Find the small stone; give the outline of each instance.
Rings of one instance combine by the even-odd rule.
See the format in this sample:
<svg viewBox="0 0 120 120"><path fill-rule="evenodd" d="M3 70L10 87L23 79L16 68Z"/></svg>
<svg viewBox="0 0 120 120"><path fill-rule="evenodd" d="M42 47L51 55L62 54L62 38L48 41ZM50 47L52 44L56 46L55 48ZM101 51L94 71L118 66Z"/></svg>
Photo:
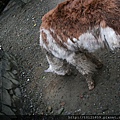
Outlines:
<svg viewBox="0 0 120 120"><path fill-rule="evenodd" d="M22 0L22 2L26 3L30 2L30 0Z"/></svg>
<svg viewBox="0 0 120 120"><path fill-rule="evenodd" d="M82 115L86 115L85 111L84 113L80 114Z"/></svg>
<svg viewBox="0 0 120 120"><path fill-rule="evenodd" d="M5 89L3 89L3 96L2 103L7 105L11 106L11 98L7 90Z"/></svg>
<svg viewBox="0 0 120 120"><path fill-rule="evenodd" d="M38 25L36 24L35 22L34 27Z"/></svg>
<svg viewBox="0 0 120 120"><path fill-rule="evenodd" d="M12 60L17 60L14 58L16 57L11 54L8 55L10 56Z"/></svg>
<svg viewBox="0 0 120 120"><path fill-rule="evenodd" d="M59 109L57 113L58 113L58 115L62 114L64 110L63 106L62 108Z"/></svg>
<svg viewBox="0 0 120 120"><path fill-rule="evenodd" d="M10 60L11 58L5 51L5 54L6 58Z"/></svg>
<svg viewBox="0 0 120 120"><path fill-rule="evenodd" d="M11 80L13 84L18 85L19 85L19 82L18 81L14 79L9 79Z"/></svg>
<svg viewBox="0 0 120 120"><path fill-rule="evenodd" d="M9 72L9 74L14 80L16 78L14 74L11 72Z"/></svg>
<svg viewBox="0 0 120 120"><path fill-rule="evenodd" d="M13 107L16 107L16 105L20 107L21 107L20 101L19 97L18 97L14 95L13 94L12 99Z"/></svg>
<svg viewBox="0 0 120 120"><path fill-rule="evenodd" d="M11 68L11 66L9 60L7 60L4 62L5 66L5 70L10 70Z"/></svg>
<svg viewBox="0 0 120 120"><path fill-rule="evenodd" d="M22 75L25 75L25 72L22 72Z"/></svg>
<svg viewBox="0 0 120 120"><path fill-rule="evenodd" d="M108 112L108 108L104 109L102 111L104 114L107 110Z"/></svg>
<svg viewBox="0 0 120 120"><path fill-rule="evenodd" d="M49 113L52 112L52 107L50 106L48 106L48 109L47 109Z"/></svg>
<svg viewBox="0 0 120 120"><path fill-rule="evenodd" d="M13 91L15 91L15 95L18 97L22 96L21 95L20 89L18 88L17 88Z"/></svg>
<svg viewBox="0 0 120 120"><path fill-rule="evenodd" d="M15 109L11 109L15 112L18 110Z"/></svg>
<svg viewBox="0 0 120 120"><path fill-rule="evenodd" d="M0 81L0 91L2 87L3 84L1 79Z"/></svg>
<svg viewBox="0 0 120 120"><path fill-rule="evenodd" d="M16 68L17 66L17 64L15 60L13 60L12 63Z"/></svg>
<svg viewBox="0 0 120 120"><path fill-rule="evenodd" d="M2 113L0 113L0 115L5 115Z"/></svg>
<svg viewBox="0 0 120 120"><path fill-rule="evenodd" d="M14 79L16 78L13 76L11 76L10 72L6 72L6 74L5 72L3 76L6 78L11 79L15 78Z"/></svg>
<svg viewBox="0 0 120 120"><path fill-rule="evenodd" d="M10 95L13 95L13 90L11 90L9 91Z"/></svg>
<svg viewBox="0 0 120 120"><path fill-rule="evenodd" d="M15 75L18 73L17 70L13 70L12 73Z"/></svg>
<svg viewBox="0 0 120 120"><path fill-rule="evenodd" d="M81 93L80 98L83 99L83 95Z"/></svg>
<svg viewBox="0 0 120 120"><path fill-rule="evenodd" d="M11 81L13 84L18 85L19 83L15 78L15 76L10 72L6 72L3 76Z"/></svg>
<svg viewBox="0 0 120 120"><path fill-rule="evenodd" d="M13 95L12 98L14 102L19 100L19 98L17 96Z"/></svg>
<svg viewBox="0 0 120 120"><path fill-rule="evenodd" d="M6 78L2 78L2 82L3 88L7 89L11 89L13 85L13 83L9 80Z"/></svg>
<svg viewBox="0 0 120 120"><path fill-rule="evenodd" d="M28 78L27 81L28 82L31 80Z"/></svg>
<svg viewBox="0 0 120 120"><path fill-rule="evenodd" d="M45 79L47 77L43 76L42 75L42 79Z"/></svg>
<svg viewBox="0 0 120 120"><path fill-rule="evenodd" d="M21 108L18 110L20 111L20 115L23 115L23 109Z"/></svg>
<svg viewBox="0 0 120 120"><path fill-rule="evenodd" d="M81 109L79 109L74 112L76 113L81 112Z"/></svg>
<svg viewBox="0 0 120 120"><path fill-rule="evenodd" d="M8 106L4 105L2 105L2 112L6 114L7 115L14 115L15 117L15 114Z"/></svg>

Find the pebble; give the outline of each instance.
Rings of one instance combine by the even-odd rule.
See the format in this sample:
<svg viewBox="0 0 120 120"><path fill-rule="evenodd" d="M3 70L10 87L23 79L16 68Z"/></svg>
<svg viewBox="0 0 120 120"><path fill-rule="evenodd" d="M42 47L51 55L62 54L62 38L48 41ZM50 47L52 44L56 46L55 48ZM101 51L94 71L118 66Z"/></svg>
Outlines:
<svg viewBox="0 0 120 120"><path fill-rule="evenodd" d="M10 62L7 60L4 62L5 66L5 70L8 70L8 72L11 68Z"/></svg>
<svg viewBox="0 0 120 120"><path fill-rule="evenodd" d="M86 115L85 111L84 113L80 114L82 115Z"/></svg>
<svg viewBox="0 0 120 120"><path fill-rule="evenodd" d="M21 93L19 88L16 88L14 91L16 96L19 97L21 96Z"/></svg>
<svg viewBox="0 0 120 120"><path fill-rule="evenodd" d="M15 112L18 110L15 109L11 109Z"/></svg>
<svg viewBox="0 0 120 120"><path fill-rule="evenodd" d="M78 109L77 112L80 112L81 110L82 109Z"/></svg>
<svg viewBox="0 0 120 120"><path fill-rule="evenodd" d="M13 91L12 88L9 92L10 95L13 95Z"/></svg>
<svg viewBox="0 0 120 120"><path fill-rule="evenodd" d="M9 72L10 76L14 79L16 78L14 74L11 72Z"/></svg>
<svg viewBox="0 0 120 120"><path fill-rule="evenodd" d="M17 70L13 70L12 73L15 75L18 73Z"/></svg>
<svg viewBox="0 0 120 120"><path fill-rule="evenodd" d="M7 71L6 74L5 72L3 76L8 79L12 79L11 78L13 79Z"/></svg>
<svg viewBox="0 0 120 120"><path fill-rule="evenodd" d="M27 81L28 82L31 80L28 78Z"/></svg>
<svg viewBox="0 0 120 120"><path fill-rule="evenodd" d="M9 79L11 80L13 84L18 85L19 85L19 82L18 81L14 79Z"/></svg>
<svg viewBox="0 0 120 120"><path fill-rule="evenodd" d="M11 57L6 53L5 52L5 56L7 60L11 60Z"/></svg>
<svg viewBox="0 0 120 120"><path fill-rule="evenodd" d="M6 114L7 115L14 115L15 117L15 113L10 109L11 108L5 105L2 105L2 112Z"/></svg>
<svg viewBox="0 0 120 120"><path fill-rule="evenodd" d="M2 100L3 104L5 104L11 106L11 98L7 90L5 89L3 89L3 102Z"/></svg>
<svg viewBox="0 0 120 120"><path fill-rule="evenodd" d="M7 89L11 89L13 85L11 81L6 78L2 78L2 84L3 88Z"/></svg>
<svg viewBox="0 0 120 120"><path fill-rule="evenodd" d="M52 112L52 107L50 106L49 105L47 109L48 113Z"/></svg>
<svg viewBox="0 0 120 120"><path fill-rule="evenodd" d="M12 64L17 67L17 64L15 60L14 61L13 59Z"/></svg>
<svg viewBox="0 0 120 120"><path fill-rule="evenodd" d="M14 102L19 100L19 98L17 96L13 95L12 98Z"/></svg>
<svg viewBox="0 0 120 120"><path fill-rule="evenodd" d="M58 113L58 115L62 114L64 110L63 106L62 108L59 109L57 113Z"/></svg>

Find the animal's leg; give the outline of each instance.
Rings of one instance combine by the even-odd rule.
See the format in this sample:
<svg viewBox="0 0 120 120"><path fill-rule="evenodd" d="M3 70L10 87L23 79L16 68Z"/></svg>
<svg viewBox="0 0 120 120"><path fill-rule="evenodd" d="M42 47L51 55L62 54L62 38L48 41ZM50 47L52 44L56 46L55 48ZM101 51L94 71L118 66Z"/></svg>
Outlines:
<svg viewBox="0 0 120 120"><path fill-rule="evenodd" d="M96 71L96 65L90 61L90 59L86 57L87 56L83 53L73 53L68 57L65 59L71 64L76 67L76 68L85 78L87 82L89 90L92 90L94 87L94 82L92 78L93 73Z"/></svg>
<svg viewBox="0 0 120 120"><path fill-rule="evenodd" d="M92 74L87 74L85 75L84 75L86 79L86 81L88 85L89 90L90 90L94 89L95 85L94 87L94 80L92 78Z"/></svg>
<svg viewBox="0 0 120 120"><path fill-rule="evenodd" d="M96 56L90 53L85 53L86 57L88 57L89 60L96 65L96 69L99 69L103 67L103 64L100 59L96 58Z"/></svg>
<svg viewBox="0 0 120 120"><path fill-rule="evenodd" d="M46 70L44 71L47 72L51 72L55 73L59 75L63 75L71 73L70 72L69 64L65 61L61 59L55 57L51 54L47 52L46 56L47 58L47 60L49 64L49 68Z"/></svg>

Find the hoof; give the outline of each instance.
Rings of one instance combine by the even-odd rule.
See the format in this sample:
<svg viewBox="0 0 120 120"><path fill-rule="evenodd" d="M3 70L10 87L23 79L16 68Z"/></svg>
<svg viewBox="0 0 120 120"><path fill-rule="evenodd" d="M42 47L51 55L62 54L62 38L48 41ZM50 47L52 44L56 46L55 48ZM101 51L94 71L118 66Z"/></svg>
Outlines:
<svg viewBox="0 0 120 120"><path fill-rule="evenodd" d="M88 85L89 90L93 90L95 87L93 82L90 82Z"/></svg>
<svg viewBox="0 0 120 120"><path fill-rule="evenodd" d="M89 88L88 86L89 90L93 90L94 88L94 86L89 86Z"/></svg>

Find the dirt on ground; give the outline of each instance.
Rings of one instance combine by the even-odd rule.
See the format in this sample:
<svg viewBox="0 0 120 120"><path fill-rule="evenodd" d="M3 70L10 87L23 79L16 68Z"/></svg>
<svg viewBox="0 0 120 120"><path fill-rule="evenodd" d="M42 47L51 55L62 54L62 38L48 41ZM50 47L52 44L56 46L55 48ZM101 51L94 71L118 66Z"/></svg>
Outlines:
<svg viewBox="0 0 120 120"><path fill-rule="evenodd" d="M41 23L41 19L43 15L53 8L59 3L64 0L30 0L32 1L22 6L19 4L14 4L14 6L10 7L9 10L3 12L0 16L0 44L6 52L11 53L15 56L19 65L20 79L20 86L22 94L21 102L22 102L22 110L21 114L28 115L43 114L59 115L57 114L69 115L120 115L120 51L119 49L113 52L108 51L108 52L98 54L103 61L104 67L100 70L94 75L95 85L96 83L95 89L91 91L88 90L87 84L84 77L76 70L72 68L73 73L69 76L60 76L50 73L45 73L44 70L48 68L48 64L44 54L41 50L39 43L39 28Z"/></svg>

